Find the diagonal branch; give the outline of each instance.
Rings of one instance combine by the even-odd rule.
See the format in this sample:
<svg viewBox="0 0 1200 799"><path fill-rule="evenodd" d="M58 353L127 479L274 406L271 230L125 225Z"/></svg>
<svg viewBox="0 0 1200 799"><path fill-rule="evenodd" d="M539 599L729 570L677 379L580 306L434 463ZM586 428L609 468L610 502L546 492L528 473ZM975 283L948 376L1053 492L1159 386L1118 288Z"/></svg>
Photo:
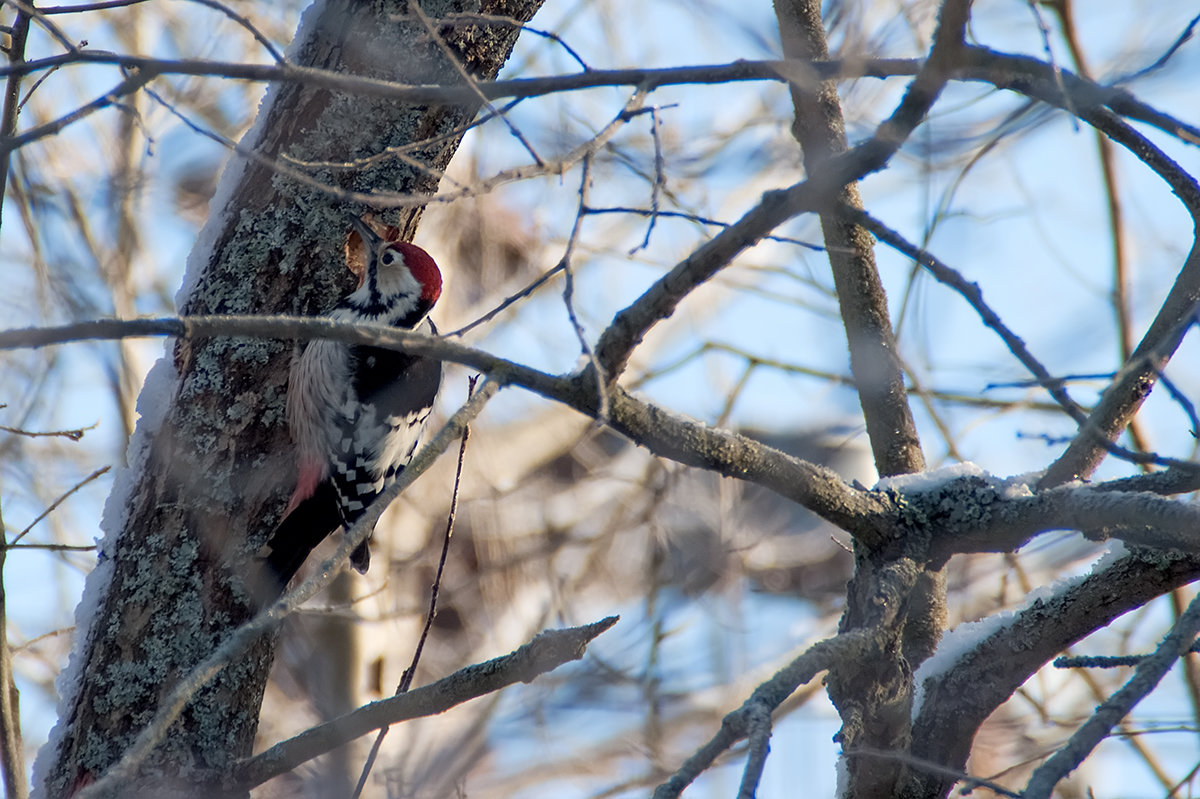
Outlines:
<svg viewBox="0 0 1200 799"><path fill-rule="evenodd" d="M1064 649L1147 602L1200 576L1200 556L1135 551L1050 596L1034 600L997 631L949 662L928 661L930 665L916 675L924 700L915 705L911 756L948 767L952 772L963 772L975 734L985 719L1034 673ZM916 767L910 769L902 796L945 796L957 778Z"/></svg>
<svg viewBox="0 0 1200 799"><path fill-rule="evenodd" d="M339 718L308 730L234 766L232 791L245 791L374 730L415 718L442 713L459 704L519 682L531 682L537 677L583 656L586 645L617 622L619 618L614 616L580 627L544 631L528 643L508 655L464 668L438 681L390 698L369 704Z"/></svg>
<svg viewBox="0 0 1200 799"><path fill-rule="evenodd" d="M814 679L820 672L828 669L838 661L863 656L869 643L868 630L857 630L818 642L806 650L768 680L757 687L741 706L725 716L717 733L681 765L674 775L655 789L652 799L674 799L702 773L712 765L716 758L740 741L756 731L764 715L769 729L770 715L800 686Z"/></svg>
<svg viewBox="0 0 1200 799"><path fill-rule="evenodd" d="M102 776L77 794L78 799L95 799L121 796L144 760L166 735L168 730L197 692L211 681L228 665L245 652L257 639L273 630L289 615L333 580L354 549L367 538L379 517L393 499L434 463L439 455L459 439L463 430L478 414L500 386L489 380L451 417L437 434L421 449L395 481L372 502L361 517L347 530L335 553L315 570L314 574L241 626L233 630L220 646L175 684L158 705L153 717L122 755Z"/></svg>
<svg viewBox="0 0 1200 799"><path fill-rule="evenodd" d="M613 382L624 369L633 350L655 324L670 316L685 296L717 273L742 251L758 242L783 222L802 212L819 210L843 185L883 168L927 112L949 76L965 28L967 2L955 0L944 7L942 29L930 57L891 116L880 125L873 136L861 144L827 160L809 179L783 190L767 192L761 202L739 220L689 255L629 306L619 312L602 335L596 349L605 381Z"/></svg>
<svg viewBox="0 0 1200 799"><path fill-rule="evenodd" d="M1033 773L1022 795L1026 799L1041 799L1049 797L1058 783L1080 764L1124 717L1148 694L1156 687L1166 673L1188 649L1200 628L1200 598L1196 596L1154 653L1140 662L1134 674L1125 685L1105 701L1071 737L1068 742Z"/></svg>
<svg viewBox="0 0 1200 799"><path fill-rule="evenodd" d="M1082 426L1078 435L1042 478L1040 487L1049 487L1090 476L1107 453L1106 443L1114 441L1127 427L1157 381L1162 370L1177 349L1200 307L1200 244L1195 241L1171 289L1141 341ZM980 80L1002 88L1013 90L1073 113L1135 156L1170 186L1193 220L1193 224L1200 227L1200 183L1157 146L1117 116L1120 97L1067 71L1053 71L1049 65L1026 57L1003 54L973 46L967 50L967 64L960 73L966 79Z"/></svg>
<svg viewBox="0 0 1200 799"><path fill-rule="evenodd" d="M1009 328L985 300L978 285L969 281L959 272L943 262L924 249L915 245L862 209L844 207L843 212L872 233L876 238L908 256L932 274L935 279L959 293L975 310L984 324L996 332L1009 350L1049 393L1064 411L1081 424L1086 418L1085 412L1069 395L1062 381L1054 378L1040 361L1031 353L1023 340Z"/></svg>
<svg viewBox="0 0 1200 799"><path fill-rule="evenodd" d="M0 137L0 159L7 161L13 151L33 141L56 134L69 125L85 118L96 112L117 104L121 98L139 91L153 78L152 74L134 71L112 89L94 100L56 119L30 129L18 135Z"/></svg>
<svg viewBox="0 0 1200 799"><path fill-rule="evenodd" d="M787 189L767 192L757 206L695 250L631 304L616 314L609 326L600 336L595 352L606 382L613 382L623 371L633 351L653 326L671 315L682 300L696 288L711 278L744 250L752 246L785 221L803 212L816 210L820 195L809 182L802 182Z"/></svg>

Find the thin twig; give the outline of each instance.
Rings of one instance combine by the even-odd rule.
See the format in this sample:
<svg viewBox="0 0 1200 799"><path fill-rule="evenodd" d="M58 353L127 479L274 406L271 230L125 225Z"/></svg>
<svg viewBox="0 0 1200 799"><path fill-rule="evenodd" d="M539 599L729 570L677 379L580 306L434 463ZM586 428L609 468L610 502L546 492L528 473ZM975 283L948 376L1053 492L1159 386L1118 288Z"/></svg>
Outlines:
<svg viewBox="0 0 1200 799"><path fill-rule="evenodd" d="M98 428L98 422L86 427L68 430L48 431L32 431L1 425L0 426L0 431L6 432L21 436L34 438L41 437L63 437L73 441L77 441L81 439L86 431L92 430Z"/></svg>
<svg viewBox="0 0 1200 799"><path fill-rule="evenodd" d="M490 101L479 88L478 82L464 67L457 56L444 39L436 30L419 3L410 3L407 8L425 28L434 43L448 60L453 68L476 97L488 111L500 117L510 132L521 144L539 167L544 165L541 159L526 138L507 116L494 107Z"/></svg>
<svg viewBox="0 0 1200 799"><path fill-rule="evenodd" d="M565 276L563 299L569 318L584 355L587 359L598 378L596 382L597 400L597 418L605 423L609 417L609 402L606 387L605 373L595 351L588 340L586 332L578 318L573 302L574 290L574 274L570 264L581 228L589 189L591 157L587 155L583 160L579 192L579 206L561 263Z"/></svg>
<svg viewBox="0 0 1200 799"><path fill-rule="evenodd" d="M732 259L773 231L777 226L803 212L821 210L842 187L884 167L922 120L951 76L951 70L960 54L968 7L964 0L944 4L938 28L944 32L937 38L929 59L923 64L894 110L863 143L825 159L809 178L784 189L767 192L758 205L681 261L632 304L617 313L595 347L604 379L612 383L622 374L632 353L651 328L670 315L684 298L727 266ZM792 62L811 66L815 61L800 62Z"/></svg>
<svg viewBox="0 0 1200 799"><path fill-rule="evenodd" d="M1046 59L1051 69L1057 84L1070 105L1071 101L1063 82L1062 71L1057 62L1050 40L1050 29L1042 14L1038 3L1033 0L1027 0L1027 4L1036 21L1041 38ZM1078 115L1075 110L1068 105L1068 109L1074 130L1078 133Z"/></svg>
<svg viewBox="0 0 1200 799"><path fill-rule="evenodd" d="M702 225L727 228L732 224L688 212L647 209L630 207L589 207L584 210L588 214L627 214L647 217L656 216L662 218L677 218L695 222ZM804 241L789 237L771 234L763 236L763 240L797 245L813 252L825 252L826 248L822 245Z"/></svg>
<svg viewBox="0 0 1200 799"><path fill-rule="evenodd" d="M1200 20L1200 13L1189 21L1189 23L1168 49L1150 65L1130 75L1115 82L1122 83L1135 80L1144 76L1165 66L1172 56L1188 41L1192 38L1195 29Z"/></svg>
<svg viewBox="0 0 1200 799"><path fill-rule="evenodd" d="M259 44L267 51L277 64L286 64L286 59L283 53L247 18L226 5L216 0L187 0L189 1L218 11L248 31Z"/></svg>
<svg viewBox="0 0 1200 799"><path fill-rule="evenodd" d="M844 386L854 386L854 379L851 375L818 369L755 354L724 342L707 341L675 360L641 374L628 385L633 388L638 388L647 383L682 368L696 358L711 352L729 354L757 367L779 370L786 373L802 375ZM1057 414L1062 409L1056 404L1044 401L990 399L975 393L965 393L931 389L927 391L931 398L945 403L992 409L1009 410L1018 408ZM906 386L906 390L913 391L914 387Z"/></svg>
<svg viewBox="0 0 1200 799"><path fill-rule="evenodd" d="M617 313L601 335L595 348L601 371L609 382L615 381L624 370L633 351L652 327L673 314L678 305L698 287L712 278L742 252L760 240L785 221L803 212L816 210L820 203L820 189L807 180L785 189L767 192L755 207L693 251L658 280L637 299Z"/></svg>
<svg viewBox="0 0 1200 799"><path fill-rule="evenodd" d="M447 559L457 508L466 448L471 429L467 424L462 432L447 523L438 564L430 593L430 600L425 622L410 664L403 674L394 695L406 693L410 687L433 622L437 612L437 603L442 577ZM352 796L357 799L361 796L375 761L390 727L385 725L379 731L361 771L359 779ZM474 393L478 374L468 379L468 401Z"/></svg>
<svg viewBox="0 0 1200 799"><path fill-rule="evenodd" d="M453 331L443 334L448 337L459 337L473 329L489 321L520 300L532 295L534 291L544 284L564 269L564 265L561 261L553 267L545 272L522 289L507 297L497 306L471 322Z"/></svg>
<svg viewBox="0 0 1200 799"><path fill-rule="evenodd" d="M1061 379L1054 378L1040 361L1030 352L1022 339L1009 328L985 300L978 285L970 282L959 272L923 249L913 244L864 210L843 205L840 210L846 217L863 226L881 241L911 258L925 269L939 282L955 290L971 305L985 325L995 331L1013 355L1037 379L1037 384L1043 387L1068 415L1079 424L1084 424L1086 413L1068 394Z"/></svg>
<svg viewBox="0 0 1200 799"><path fill-rule="evenodd" d="M627 253L632 256L640 250L649 246L650 238L658 219L659 213L660 197L666 182L665 171L665 164L660 135L660 125L659 108L655 106L649 109L651 120L651 135L654 148L654 177L651 187L651 204L648 224L643 241Z"/></svg>
<svg viewBox="0 0 1200 799"><path fill-rule="evenodd" d="M7 545L11 547L21 540L38 523L45 518L63 502L76 492L86 485L109 471L112 466L106 466L95 471L56 499Z"/></svg>
<svg viewBox="0 0 1200 799"><path fill-rule="evenodd" d="M105 0L101 2L95 2L76 5L58 6L39 8L39 13L46 15L52 15L74 13L81 13L125 7L150 2L150 0Z"/></svg>
<svg viewBox="0 0 1200 799"><path fill-rule="evenodd" d="M14 6L18 11L26 14L35 21L70 54L76 54L80 51L75 44L56 24L45 18L44 14L34 6L33 2L24 2L24 0L5 0L5 2Z"/></svg>
<svg viewBox="0 0 1200 799"><path fill-rule="evenodd" d="M24 94L17 107L18 112L22 111L27 103L30 101L35 93L43 83L51 77L60 67L55 67L48 70L38 77Z"/></svg>
<svg viewBox="0 0 1200 799"><path fill-rule="evenodd" d="M7 546L1 546L0 551L0 764L3 768L6 799L24 799L28 795L22 738L20 727L19 696L13 679L12 654L8 641L6 606L6 595L3 576ZM7 536L2 515L0 515L0 543L6 543Z"/></svg>
<svg viewBox="0 0 1200 799"><path fill-rule="evenodd" d="M327 170L335 172L357 172L369 167L385 163L388 158L395 158L417 166L429 175L451 181L458 185L463 185L443 171L408 157L411 153L426 151L436 145L453 140L495 118L495 114L483 112L471 120L429 137L402 144L392 145L363 156L337 161L301 157L285 152L279 156L289 164L314 170ZM506 112L522 102L522 98L516 98L499 109Z"/></svg>
<svg viewBox="0 0 1200 799"><path fill-rule="evenodd" d="M591 67L584 61L577 51L573 48L561 37L553 32L535 28L512 18L489 14L458 12L433 21L440 25L469 25L482 22L494 25L499 25L518 28L522 31L550 40L560 45L575 62L585 71L590 71Z"/></svg>
<svg viewBox="0 0 1200 799"><path fill-rule="evenodd" d="M1015 799L1022 799L1022 794L1016 793L993 781L944 766L934 761L918 758L897 750L882 750L865 747L857 747L844 753L848 757L869 757L894 761L909 765L913 770L952 777L955 782L962 784L962 794L966 795L976 788L985 788L998 795Z"/></svg>
<svg viewBox="0 0 1200 799"><path fill-rule="evenodd" d="M1098 655L1092 656L1063 656L1055 659L1051 664L1056 668L1064 669L1087 668L1110 668L1135 666L1153 655L1147 654L1111 656ZM1187 653L1193 654L1200 653L1200 641L1196 641L1188 648Z"/></svg>
<svg viewBox="0 0 1200 799"><path fill-rule="evenodd" d="M393 158L445 182L447 175L402 152L416 146L425 147L445 137L437 136L400 148L390 148L368 157L348 162L302 161L285 156L278 158L268 157L254 149L232 140L194 121L155 91L146 88L147 94L192 130L256 164L297 182L315 189L340 202L364 204L376 208L424 207L432 203L447 203L488 194L499 187L514 182L549 175L561 176L580 160L599 151L631 117L637 114L646 95L644 91L637 91L604 129L553 162L523 165L502 171L467 185L456 184L458 188L432 195L389 192L358 192L319 180L295 167L317 170L340 170L357 169L385 158ZM479 125L498 114L492 114L461 128L462 131Z"/></svg>
<svg viewBox="0 0 1200 799"><path fill-rule="evenodd" d="M1128 273L1126 235L1116 170L1114 145L1101 131L1093 129L1104 184L1113 262L1113 289L1111 299L1122 361L1127 360L1133 351L1133 329L1128 288ZM1079 74L1085 79L1092 79L1074 21L1071 0L1057 0L1049 5L1059 17L1063 36ZM1061 70L1058 74L1061 85ZM1066 94L1065 87L1059 87Z"/></svg>
<svg viewBox="0 0 1200 799"><path fill-rule="evenodd" d="M93 552L98 549L98 545L76 545L45 543L37 543L35 544L11 544L3 548L10 550L36 550L54 552Z"/></svg>
<svg viewBox="0 0 1200 799"><path fill-rule="evenodd" d="M89 116L98 111L118 104L120 98L140 90L155 76L151 73L145 73L134 71L110 91L90 102L56 119L38 126L21 134L0 139L0 159L7 159L13 151L33 141L56 134L68 126Z"/></svg>

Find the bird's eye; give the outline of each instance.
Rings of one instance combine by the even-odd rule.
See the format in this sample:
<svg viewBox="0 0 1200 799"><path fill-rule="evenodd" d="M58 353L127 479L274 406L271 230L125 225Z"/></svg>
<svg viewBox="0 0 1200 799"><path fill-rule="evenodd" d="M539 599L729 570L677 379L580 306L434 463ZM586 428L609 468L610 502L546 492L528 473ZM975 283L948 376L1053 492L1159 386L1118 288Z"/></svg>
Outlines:
<svg viewBox="0 0 1200 799"><path fill-rule="evenodd" d="M388 250L382 256L381 260L384 265L389 265L393 264L395 260L395 256L392 251Z"/></svg>

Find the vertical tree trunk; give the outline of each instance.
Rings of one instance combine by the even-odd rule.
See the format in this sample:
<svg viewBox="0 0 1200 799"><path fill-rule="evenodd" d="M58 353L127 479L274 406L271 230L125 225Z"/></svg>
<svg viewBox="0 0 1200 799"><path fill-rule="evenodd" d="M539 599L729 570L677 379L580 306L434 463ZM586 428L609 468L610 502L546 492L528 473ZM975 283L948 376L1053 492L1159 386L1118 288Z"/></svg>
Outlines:
<svg viewBox="0 0 1200 799"><path fill-rule="evenodd" d="M251 612L237 573L277 521L294 470L282 414L290 346L272 341L220 339L179 345L154 367L138 402L142 418L130 449L130 466L117 481L105 511L105 542L80 609L77 641L56 730L39 759L38 781L45 796L64 797L97 778L118 759L177 680L209 654ZM192 254L180 299L181 314L320 312L349 282L341 250L351 216L367 209L335 201L323 185L361 191L432 192L460 141L462 127L478 110L477 104L419 107L288 84L273 87L244 146L312 177L310 182L284 176L257 160L234 157L211 206L210 218ZM125 795L216 794L218 782L231 762L250 753L273 644L266 639L196 696ZM297 64L415 83L461 83L460 75L417 18L405 17L407 3L329 0L307 11L288 59ZM498 26L438 27L446 43L475 78L492 79L512 51L519 28ZM485 0L482 4L428 0L421 7L434 20L462 10L529 20L541 0ZM399 159L383 158L349 168L333 166L414 142L426 142ZM384 216L411 238L422 211L414 206Z"/></svg>
<svg viewBox="0 0 1200 799"><path fill-rule="evenodd" d="M847 605L839 627L841 631L879 626L882 630L869 657L831 669L826 685L844 723L837 738L845 750L905 751L911 734L912 670L934 650L945 622L945 579L943 571L924 567L905 553L903 542L875 550L855 541L855 574L847 588ZM878 473L883 476L919 472L926 467L913 417L909 407L883 285L876 267L872 239L866 230L844 218L835 203L863 207L857 184L846 185L819 216L847 337L853 373ZM792 131L802 148L805 166L811 176L825 161L849 148L835 81L826 81L813 88L791 84L795 116ZM775 0L785 57L798 59L827 59L829 54L818 0ZM843 795L861 797L890 796L904 766L900 759L858 756L846 758Z"/></svg>

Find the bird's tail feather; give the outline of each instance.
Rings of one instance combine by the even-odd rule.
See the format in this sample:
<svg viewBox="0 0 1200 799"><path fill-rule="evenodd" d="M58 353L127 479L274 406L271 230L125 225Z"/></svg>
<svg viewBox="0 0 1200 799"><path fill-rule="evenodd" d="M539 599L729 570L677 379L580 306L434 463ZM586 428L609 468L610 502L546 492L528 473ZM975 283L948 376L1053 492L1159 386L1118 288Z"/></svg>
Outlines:
<svg viewBox="0 0 1200 799"><path fill-rule="evenodd" d="M300 502L281 522L265 546L262 555L262 567L254 577L252 589L260 607L264 607L281 596L289 582L314 548L342 524L335 487L327 481L320 484L312 495Z"/></svg>

